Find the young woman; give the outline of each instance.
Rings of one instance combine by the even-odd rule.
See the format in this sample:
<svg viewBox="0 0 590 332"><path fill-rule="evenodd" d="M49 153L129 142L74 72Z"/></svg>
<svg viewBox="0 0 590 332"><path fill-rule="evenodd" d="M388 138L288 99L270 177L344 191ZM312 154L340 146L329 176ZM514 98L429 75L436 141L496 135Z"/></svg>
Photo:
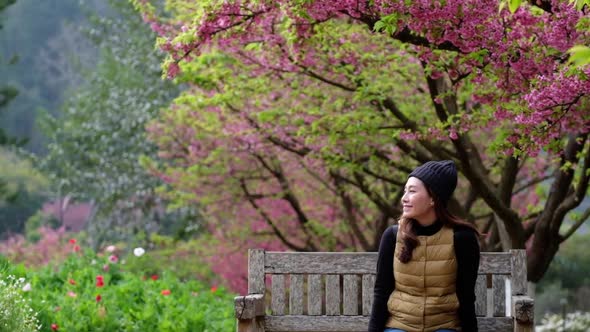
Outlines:
<svg viewBox="0 0 590 332"><path fill-rule="evenodd" d="M403 213L397 225L391 226L382 235L379 249L373 307L368 332L435 332L452 331L473 332L477 331L477 322L475 314L475 287L480 256L479 252L478 231L470 224L462 221L447 211L447 204L457 186L457 171L453 161L430 161L412 171L408 178L402 199Z"/></svg>

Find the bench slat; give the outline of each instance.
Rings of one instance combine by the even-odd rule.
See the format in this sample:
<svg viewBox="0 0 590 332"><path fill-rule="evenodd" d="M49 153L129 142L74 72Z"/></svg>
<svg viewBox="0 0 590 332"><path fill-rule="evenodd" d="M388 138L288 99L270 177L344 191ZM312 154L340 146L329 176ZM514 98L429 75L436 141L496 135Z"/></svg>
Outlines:
<svg viewBox="0 0 590 332"><path fill-rule="evenodd" d="M285 315L285 284L284 275L271 275L271 292L272 290L271 297L271 309L273 315Z"/></svg>
<svg viewBox="0 0 590 332"><path fill-rule="evenodd" d="M338 252L320 253L275 252L266 252L265 259L265 272L275 274L359 274L376 273L376 253L346 253Z"/></svg>
<svg viewBox="0 0 590 332"><path fill-rule="evenodd" d="M290 275L290 282L289 305L289 315L299 315L303 314L303 299L304 295L303 290L303 275Z"/></svg>
<svg viewBox="0 0 590 332"><path fill-rule="evenodd" d="M502 275L492 275L493 301L493 316L497 317L501 317L506 316L506 293L505 288L506 276Z"/></svg>
<svg viewBox="0 0 590 332"><path fill-rule="evenodd" d="M248 294L265 294L265 285L264 268L265 254L264 250L260 249L249 249L248 268Z"/></svg>
<svg viewBox="0 0 590 332"><path fill-rule="evenodd" d="M270 274L376 274L377 252L352 253L334 252L266 252L264 255L264 265L265 273ZM503 252L497 253L481 252L480 264L478 274L501 274L510 275L512 271L512 254Z"/></svg>
<svg viewBox="0 0 590 332"><path fill-rule="evenodd" d="M340 315L340 275L326 275L326 282L325 286L326 288L326 315L330 316L331 315Z"/></svg>
<svg viewBox="0 0 590 332"><path fill-rule="evenodd" d="M512 267L511 289L512 293L511 295L527 295L527 267L526 252L523 250L509 250L512 257L511 265Z"/></svg>
<svg viewBox="0 0 590 332"><path fill-rule="evenodd" d="M265 316L264 323L266 332L285 332L289 331L310 332L320 331L324 332L366 332L368 327L369 317L365 316ZM509 317L478 317L478 327L480 332L502 332L513 331L513 320Z"/></svg>
<svg viewBox="0 0 590 332"><path fill-rule="evenodd" d="M475 303L475 310L476 316L486 316L487 292L487 284L486 275L478 275L476 282L475 289L476 302Z"/></svg>
<svg viewBox="0 0 590 332"><path fill-rule="evenodd" d="M308 275L308 314L313 316L322 314L322 290L321 279L322 275L314 274L312 275Z"/></svg>
<svg viewBox="0 0 590 332"><path fill-rule="evenodd" d="M343 307L344 315L358 315L358 290L359 292L358 284L359 284L357 275L344 275L343 280L344 284L343 291Z"/></svg>
<svg viewBox="0 0 590 332"><path fill-rule="evenodd" d="M371 314L374 292L373 293L376 276L371 274L367 274L362 276L362 298L363 316L367 316Z"/></svg>

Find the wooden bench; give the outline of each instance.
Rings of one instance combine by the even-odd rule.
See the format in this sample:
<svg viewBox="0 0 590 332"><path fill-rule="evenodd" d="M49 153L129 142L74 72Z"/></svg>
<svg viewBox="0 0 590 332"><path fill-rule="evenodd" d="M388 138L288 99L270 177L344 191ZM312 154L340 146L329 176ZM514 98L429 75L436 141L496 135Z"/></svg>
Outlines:
<svg viewBox="0 0 590 332"><path fill-rule="evenodd" d="M366 332L372 305L377 253L373 252L360 253L326 252L268 252L258 249L250 249L249 253L248 272L248 295L235 297L235 311L238 332L267 332L292 331L319 332L330 331L353 332ZM526 255L523 249L502 253L482 252L476 289L476 313L478 317L479 331L533 331L533 300L527 296L526 265ZM271 288L266 290L267 279L270 275Z"/></svg>

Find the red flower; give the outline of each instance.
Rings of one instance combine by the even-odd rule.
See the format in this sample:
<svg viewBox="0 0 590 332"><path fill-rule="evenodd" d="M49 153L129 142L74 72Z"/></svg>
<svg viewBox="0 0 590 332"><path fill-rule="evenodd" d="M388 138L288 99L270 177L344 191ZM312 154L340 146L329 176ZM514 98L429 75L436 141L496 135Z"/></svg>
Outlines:
<svg viewBox="0 0 590 332"><path fill-rule="evenodd" d="M103 287L104 285L104 277L102 275L98 275L96 278L96 287Z"/></svg>
<svg viewBox="0 0 590 332"><path fill-rule="evenodd" d="M162 290L161 293L162 295L167 296L171 294L171 291L168 289L164 289L166 290Z"/></svg>
<svg viewBox="0 0 590 332"><path fill-rule="evenodd" d="M96 297L96 302L100 302L102 299L101 295L99 293Z"/></svg>
<svg viewBox="0 0 590 332"><path fill-rule="evenodd" d="M218 288L216 287L218 286L214 286L212 287L211 288L211 292L216 292Z"/></svg>
<svg viewBox="0 0 590 332"><path fill-rule="evenodd" d="M71 278L67 281L72 285L76 285L76 282L72 279Z"/></svg>
<svg viewBox="0 0 590 332"><path fill-rule="evenodd" d="M79 252L80 250L80 246L79 245L75 245L73 248L74 253L75 252Z"/></svg>
<svg viewBox="0 0 590 332"><path fill-rule="evenodd" d="M158 275L155 274L151 276L151 279L154 281L158 280Z"/></svg>
<svg viewBox="0 0 590 332"><path fill-rule="evenodd" d="M70 244L76 244L77 242L78 241L74 238L71 238L69 241Z"/></svg>
<svg viewBox="0 0 590 332"><path fill-rule="evenodd" d="M58 331L58 327L59 328L57 324L53 323L52 325L51 323L51 330L56 331Z"/></svg>

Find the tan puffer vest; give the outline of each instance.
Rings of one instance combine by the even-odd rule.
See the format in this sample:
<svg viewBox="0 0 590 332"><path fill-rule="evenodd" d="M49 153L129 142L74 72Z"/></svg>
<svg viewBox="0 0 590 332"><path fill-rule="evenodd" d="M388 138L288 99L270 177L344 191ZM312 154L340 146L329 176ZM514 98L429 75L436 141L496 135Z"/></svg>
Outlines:
<svg viewBox="0 0 590 332"><path fill-rule="evenodd" d="M459 303L456 294L456 285L457 265L454 247L454 234L451 228L444 226L433 236L418 236L419 244L413 251L412 259L407 263L403 263L397 258L402 246L400 232L398 232L394 257L395 291L390 295L387 306L391 316L386 323L387 327L396 328L411 332L430 332L439 329L454 329L460 332L460 325L458 314Z"/></svg>

